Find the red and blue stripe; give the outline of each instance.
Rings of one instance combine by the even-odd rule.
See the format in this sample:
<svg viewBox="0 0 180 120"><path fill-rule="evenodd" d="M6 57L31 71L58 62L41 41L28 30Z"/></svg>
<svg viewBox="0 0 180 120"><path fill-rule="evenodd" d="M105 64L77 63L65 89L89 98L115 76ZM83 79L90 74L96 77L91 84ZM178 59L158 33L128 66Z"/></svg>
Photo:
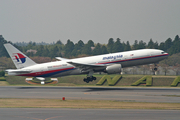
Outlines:
<svg viewBox="0 0 180 120"><path fill-rule="evenodd" d="M68 68L58 69L54 70L44 71L32 73L17 75L20 76L24 76L37 77L49 77L54 75L57 74L68 71L75 69L75 67L70 67Z"/></svg>

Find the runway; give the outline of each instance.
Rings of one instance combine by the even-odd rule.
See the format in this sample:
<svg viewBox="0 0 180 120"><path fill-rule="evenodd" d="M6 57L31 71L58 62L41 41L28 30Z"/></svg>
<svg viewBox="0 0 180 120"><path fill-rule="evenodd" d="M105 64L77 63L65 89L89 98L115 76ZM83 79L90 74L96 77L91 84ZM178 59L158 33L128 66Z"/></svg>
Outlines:
<svg viewBox="0 0 180 120"><path fill-rule="evenodd" d="M62 97L65 97L67 101L68 100L76 99L89 100L113 100L131 102L155 102L164 103L162 102L171 103L180 103L180 88L156 88L146 87L142 88L136 87L121 87L123 88L115 87L30 87L8 86L6 87L0 87L0 98L37 98L58 99L62 99Z"/></svg>
<svg viewBox="0 0 180 120"><path fill-rule="evenodd" d="M180 88L153 88L147 87L143 88L135 87L121 87L123 88L115 87L43 87L32 87L28 86L24 87L18 86L4 86L0 88L0 98L35 98L58 99L62 99L63 96L68 100L76 99L76 100L80 99L89 100L113 100L131 102L157 102L161 103L165 102L172 103L180 103ZM51 108L0 108L0 119L3 120L11 119L16 120L57 120L61 119L74 120L93 120L91 119L100 120L111 120L109 119L117 120L121 119L126 120L155 120L178 120L180 117L179 110L145 110L123 109L81 109Z"/></svg>
<svg viewBox="0 0 180 120"><path fill-rule="evenodd" d="M136 110L118 109L66 109L61 108L57 109L39 108L20 108L22 109L16 108L0 108L0 119L3 120L49 120L179 120L180 116L179 111L177 110Z"/></svg>

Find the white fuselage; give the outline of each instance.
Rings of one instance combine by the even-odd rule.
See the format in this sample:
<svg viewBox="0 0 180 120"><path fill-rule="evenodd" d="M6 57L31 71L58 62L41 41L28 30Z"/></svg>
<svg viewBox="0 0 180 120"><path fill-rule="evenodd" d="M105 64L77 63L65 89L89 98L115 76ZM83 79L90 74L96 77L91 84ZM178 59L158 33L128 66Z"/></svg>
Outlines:
<svg viewBox="0 0 180 120"><path fill-rule="evenodd" d="M67 63L67 61L72 61L76 63L86 64L93 65L103 65L107 66L115 64L121 64L122 68L127 67L139 65L154 63L158 63L157 62L162 60L168 56L168 53L163 52L165 51L154 49L140 49L142 50L137 50L108 54L93 56L80 58L72 59L61 61L50 62L46 63L38 64L20 69L17 70L24 71L32 71L29 73L22 73L8 72L9 75L28 76L37 77L56 77L60 76L73 75L84 74L86 73L82 72L80 68L74 66L74 65ZM95 70L95 72L99 71L100 72L104 70L106 68L104 67L103 67L100 69Z"/></svg>

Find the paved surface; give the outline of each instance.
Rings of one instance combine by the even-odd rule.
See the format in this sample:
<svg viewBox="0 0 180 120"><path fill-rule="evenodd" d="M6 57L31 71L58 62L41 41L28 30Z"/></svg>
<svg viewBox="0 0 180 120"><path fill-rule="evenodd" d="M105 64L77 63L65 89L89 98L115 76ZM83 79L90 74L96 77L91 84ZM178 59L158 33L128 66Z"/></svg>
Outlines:
<svg viewBox="0 0 180 120"><path fill-rule="evenodd" d="M7 87L0 87L0 98L39 98L58 99L62 99L62 97L66 97L66 99L85 99L106 100L113 100L139 102L161 102L180 103L180 88L116 88L112 87L108 88L104 87L25 87L9 86ZM0 120L59 120L63 119L64 120L111 120L109 119L117 120L121 119L122 120L179 120L180 116L180 111L176 110L143 110L121 109L70 109L60 108L56 109L52 108L0 108Z"/></svg>
<svg viewBox="0 0 180 120"><path fill-rule="evenodd" d="M75 99L96 100L111 100L139 102L163 102L176 103L180 103L180 88L136 88L128 88L121 87L123 88L105 87L24 87L10 86L4 87L0 87L0 98L40 98L57 99L62 99L63 96L67 99Z"/></svg>
<svg viewBox="0 0 180 120"><path fill-rule="evenodd" d="M22 109L16 108L0 108L0 120L179 120L180 116L180 111L174 110L135 110L117 109L61 109L63 108L58 109L36 108L20 108Z"/></svg>

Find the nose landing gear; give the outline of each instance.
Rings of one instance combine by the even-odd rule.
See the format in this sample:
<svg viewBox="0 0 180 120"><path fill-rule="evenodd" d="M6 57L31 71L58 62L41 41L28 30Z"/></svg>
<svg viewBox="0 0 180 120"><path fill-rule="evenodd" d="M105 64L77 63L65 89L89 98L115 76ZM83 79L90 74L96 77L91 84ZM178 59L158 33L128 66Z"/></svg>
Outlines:
<svg viewBox="0 0 180 120"><path fill-rule="evenodd" d="M154 65L154 66L153 70L152 68L153 74L154 75L158 74L156 73L158 69L157 66L156 62Z"/></svg>

